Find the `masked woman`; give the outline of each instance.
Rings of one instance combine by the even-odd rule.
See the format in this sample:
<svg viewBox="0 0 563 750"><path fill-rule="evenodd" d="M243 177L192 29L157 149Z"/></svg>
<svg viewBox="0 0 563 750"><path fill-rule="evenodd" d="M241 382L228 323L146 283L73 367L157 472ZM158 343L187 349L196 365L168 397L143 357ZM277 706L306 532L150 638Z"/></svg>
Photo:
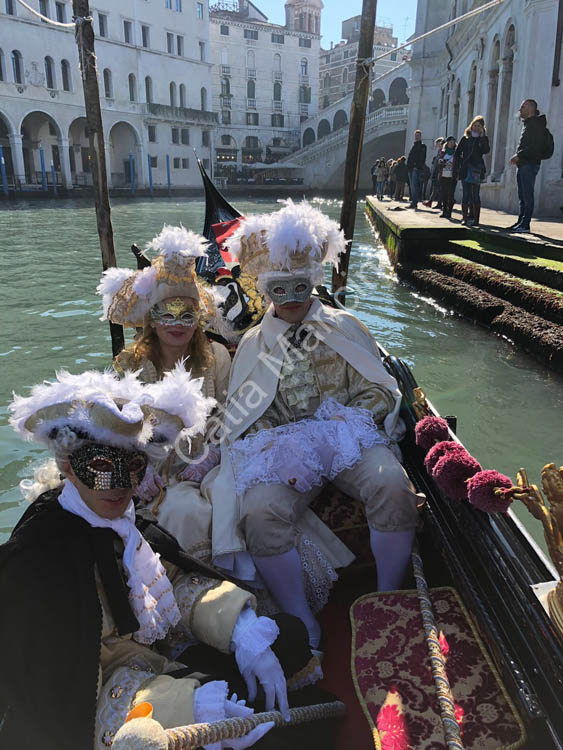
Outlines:
<svg viewBox="0 0 563 750"><path fill-rule="evenodd" d="M129 371L140 371L141 381L151 384L160 381L164 374L182 361L194 377L203 378L202 389L205 396L214 398L220 405L225 400L231 361L226 348L221 344L207 339L204 327L211 317L216 321L214 299L209 291L198 282L195 270L196 259L205 254L206 239L181 227L166 226L146 247L158 252L149 267L137 272L127 269L114 268L104 272L98 291L103 297L104 318L125 326L141 329L132 343L115 358L114 367L119 374ZM151 505L161 524L176 537L185 551L202 559L210 560L211 550L210 534L211 504L200 495L199 486L205 474L219 462L219 451L209 442L210 432L206 429L189 443L181 441L173 451L161 457L157 448L151 452L151 469L139 491L139 496Z"/></svg>
<svg viewBox="0 0 563 750"><path fill-rule="evenodd" d="M37 385L28 397L13 398L11 424L20 435L45 445L57 460L53 471L41 471L42 482L51 474L50 491L40 493L25 512L7 543L0 547L0 588L4 604L0 627L0 642L3 650L0 677L0 747L40 747L46 750L100 750L109 746L131 708L143 700L152 703L155 719L165 727L229 717L247 709L228 699L228 685L221 676L202 685L180 662L170 661L154 649L155 643L180 632L188 644L197 640L226 655L233 654L252 701L257 677L271 708L276 700L283 712L287 711L286 684L282 668L272 649L280 630L274 621L254 615L255 598L184 553L169 534L146 518L138 530L133 497L147 466L146 448L155 437L169 446L181 433L186 440L203 429L210 405L188 373L178 367L148 393L132 374L120 381L109 373L58 374L56 382ZM226 741L221 747L249 747L265 733L262 728L237 741ZM307 640L300 622L292 640L291 658ZM42 487L26 486L35 497Z"/></svg>

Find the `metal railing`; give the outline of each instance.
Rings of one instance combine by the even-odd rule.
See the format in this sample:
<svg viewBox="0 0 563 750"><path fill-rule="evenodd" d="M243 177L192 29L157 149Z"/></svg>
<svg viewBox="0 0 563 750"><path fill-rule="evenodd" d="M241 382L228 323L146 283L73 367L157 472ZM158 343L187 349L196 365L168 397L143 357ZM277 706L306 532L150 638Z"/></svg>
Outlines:
<svg viewBox="0 0 563 750"><path fill-rule="evenodd" d="M283 111L283 102L278 100L273 100L272 103L272 108L274 112L279 112Z"/></svg>
<svg viewBox="0 0 563 750"><path fill-rule="evenodd" d="M256 99L254 98L247 98L247 109L256 109Z"/></svg>
<svg viewBox="0 0 563 750"><path fill-rule="evenodd" d="M279 81L280 83L283 79L283 75L281 71L273 71L273 80L274 82Z"/></svg>
<svg viewBox="0 0 563 750"><path fill-rule="evenodd" d="M230 76L231 74L231 66L229 65L221 65L221 72L223 76Z"/></svg>

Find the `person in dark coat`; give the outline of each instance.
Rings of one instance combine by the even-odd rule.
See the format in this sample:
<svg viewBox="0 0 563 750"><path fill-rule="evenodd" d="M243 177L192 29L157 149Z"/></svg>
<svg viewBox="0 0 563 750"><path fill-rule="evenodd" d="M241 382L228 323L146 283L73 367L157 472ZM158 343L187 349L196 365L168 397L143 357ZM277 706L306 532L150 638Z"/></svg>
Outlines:
<svg viewBox="0 0 563 750"><path fill-rule="evenodd" d="M486 172L483 156L490 151L489 139L486 134L485 121L482 116L476 116L468 126L455 151L454 164L454 178L461 180L463 189L462 206L462 224L469 224L476 227L479 225L481 204L480 199L480 185ZM469 220L469 211L474 219Z"/></svg>
<svg viewBox="0 0 563 750"><path fill-rule="evenodd" d="M406 159L404 155L398 159L395 169L395 179L396 185L394 200L403 201L405 185L408 180L408 170L406 164Z"/></svg>
<svg viewBox="0 0 563 750"><path fill-rule="evenodd" d="M421 198L422 184L422 178L426 162L427 150L426 145L422 143L422 131L416 130L414 134L414 143L407 158L407 166L409 183L410 199L411 200L410 207L416 209Z"/></svg>
<svg viewBox="0 0 563 750"><path fill-rule="evenodd" d="M150 392L164 407L158 410L133 375L121 381L107 373L57 374L57 381L36 386L29 397L13 397L11 424L20 435L46 445L55 457L25 488L32 501L6 544L0 546L0 590L4 603L0 624L2 667L0 671L0 748L35 747L51 750L99 750L110 745L135 700L151 702L156 720L167 727L240 715L241 706L228 698L227 672L231 687L256 693L252 670L262 685L271 708L276 700L287 715L285 676L273 646L283 631L292 630L287 651L302 655L286 669L303 670L310 656L307 631L299 619L284 615L281 622L255 617L255 598L210 567L185 554L176 540L145 511L135 513L134 496L148 464L146 451L154 438L162 449L181 432L197 434L211 404L188 374L173 371ZM182 648L198 640L229 662L232 669L208 672L211 681L193 673L207 671L189 646L184 661ZM271 740L252 730L235 746L265 748ZM181 648L168 658L153 645L173 633ZM260 652L257 661L246 658L250 644Z"/></svg>
<svg viewBox="0 0 563 750"><path fill-rule="evenodd" d="M542 157L542 146L544 142L547 125L546 116L539 112L536 101L532 99L527 99L520 105L520 116L523 122L523 127L516 153L510 160L510 164L517 166L517 182L519 202L519 213L517 222L508 229L511 231L521 233L529 233L531 220L534 208L534 195L535 181L540 168Z"/></svg>

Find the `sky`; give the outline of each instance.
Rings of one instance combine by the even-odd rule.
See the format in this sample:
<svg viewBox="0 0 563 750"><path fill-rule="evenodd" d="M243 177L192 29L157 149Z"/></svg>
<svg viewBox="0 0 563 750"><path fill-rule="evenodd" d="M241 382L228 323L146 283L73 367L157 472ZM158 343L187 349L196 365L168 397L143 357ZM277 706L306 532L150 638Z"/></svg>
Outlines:
<svg viewBox="0 0 563 750"><path fill-rule="evenodd" d="M392 25L394 29L394 35L399 37L399 43L403 43L413 32L415 24L417 0L377 0L377 21L382 25ZM362 0L324 0L324 9L322 15L321 25L322 37L321 44L324 49L330 48L330 42L338 43L341 38L341 21L361 13ZM254 4L274 23L285 24L284 0L253 0Z"/></svg>

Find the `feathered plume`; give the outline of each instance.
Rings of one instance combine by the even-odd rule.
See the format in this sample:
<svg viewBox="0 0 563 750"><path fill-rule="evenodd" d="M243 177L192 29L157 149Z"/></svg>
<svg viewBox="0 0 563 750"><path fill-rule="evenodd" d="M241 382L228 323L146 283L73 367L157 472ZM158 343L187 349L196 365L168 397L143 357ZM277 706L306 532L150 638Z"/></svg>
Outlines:
<svg viewBox="0 0 563 750"><path fill-rule="evenodd" d="M149 250L153 250L166 257L173 254L178 254L190 257L200 257L204 255L209 242L202 236L184 228L182 225L178 226L173 226L165 224L161 232L149 242L146 244L145 249Z"/></svg>
<svg viewBox="0 0 563 750"><path fill-rule="evenodd" d="M203 378L193 379L186 370L184 361L179 361L172 371L165 373L163 380L156 383L146 385L143 390L145 394L146 403L154 407L180 419L185 428L181 431L182 437L188 438L204 431L208 415L216 403L215 399L203 396L202 390ZM166 437L170 440L174 440L178 436L179 432L174 435L169 434L170 427L163 425ZM161 428L156 427L157 432Z"/></svg>
<svg viewBox="0 0 563 750"><path fill-rule="evenodd" d="M120 290L125 282L135 274L134 270L125 268L113 267L106 270L103 274L99 284L96 289L97 294L102 296L103 312L101 320L107 320L107 315L110 306L115 294Z"/></svg>
<svg viewBox="0 0 563 750"><path fill-rule="evenodd" d="M346 249L346 242L344 234L337 223L305 201L296 204L289 198L282 209L271 215L266 231L266 239L270 253L270 258L272 265L289 270L291 261L291 255L306 248L310 248L309 254L314 262L329 262L334 266L338 265L339 257Z"/></svg>

